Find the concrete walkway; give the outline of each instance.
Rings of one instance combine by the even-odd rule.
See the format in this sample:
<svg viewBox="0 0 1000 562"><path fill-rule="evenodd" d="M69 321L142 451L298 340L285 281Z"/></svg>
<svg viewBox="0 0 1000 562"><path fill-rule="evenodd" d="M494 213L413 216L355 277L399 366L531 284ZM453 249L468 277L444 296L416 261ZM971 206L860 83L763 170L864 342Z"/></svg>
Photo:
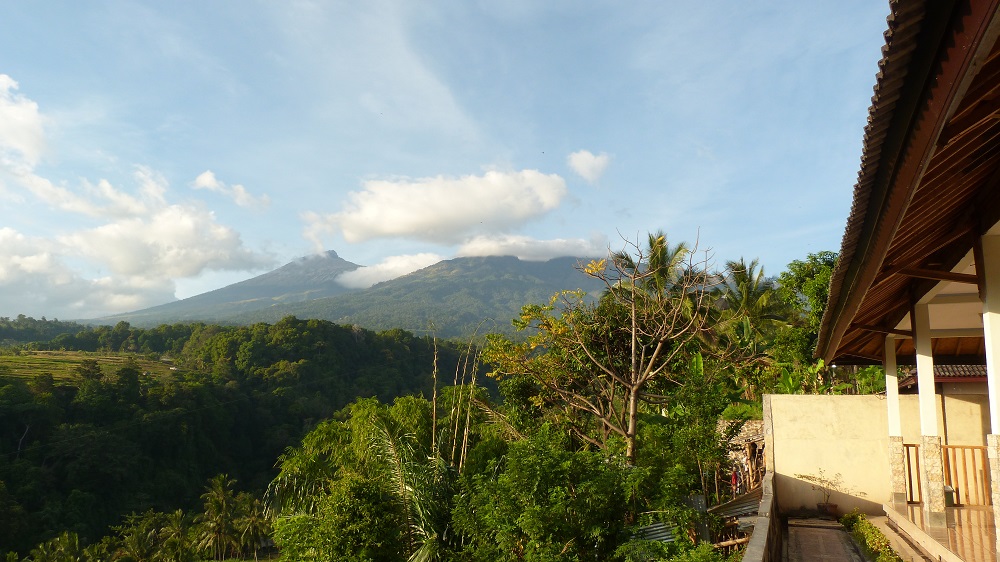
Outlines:
<svg viewBox="0 0 1000 562"><path fill-rule="evenodd" d="M848 534L837 521L826 519L798 519L788 518L787 523L786 558L787 562L866 562L864 557L860 553Z"/></svg>
<svg viewBox="0 0 1000 562"><path fill-rule="evenodd" d="M905 562L932 562L934 559L917 549L908 539L904 537L894 528L888 524L888 518L885 516L876 516L868 515L868 520L881 531L888 539L892 548L900 557Z"/></svg>

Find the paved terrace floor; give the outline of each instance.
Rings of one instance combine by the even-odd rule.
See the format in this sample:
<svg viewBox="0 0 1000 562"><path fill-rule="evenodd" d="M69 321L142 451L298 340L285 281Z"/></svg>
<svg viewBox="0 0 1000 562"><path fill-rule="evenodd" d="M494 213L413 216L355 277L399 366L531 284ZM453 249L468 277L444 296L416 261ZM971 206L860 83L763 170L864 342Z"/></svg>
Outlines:
<svg viewBox="0 0 1000 562"><path fill-rule="evenodd" d="M952 508L946 508L947 527L931 527L925 523L920 504L894 507L887 504L885 508L890 520L924 549L931 553L935 559L947 562L997 562L996 526L993 517L992 506L975 506Z"/></svg>
<svg viewBox="0 0 1000 562"><path fill-rule="evenodd" d="M845 530L837 522L827 519L801 519L791 518L787 520L784 560L793 562L804 561L844 561L857 562L865 560L859 548L850 538ZM889 524L886 516L868 516L869 521L882 531L889 541L891 546L904 562L937 562L936 558L921 550Z"/></svg>
<svg viewBox="0 0 1000 562"><path fill-rule="evenodd" d="M799 519L789 518L787 522L787 539L785 545L785 559L789 562L865 562L865 559L842 526L836 521L825 519Z"/></svg>

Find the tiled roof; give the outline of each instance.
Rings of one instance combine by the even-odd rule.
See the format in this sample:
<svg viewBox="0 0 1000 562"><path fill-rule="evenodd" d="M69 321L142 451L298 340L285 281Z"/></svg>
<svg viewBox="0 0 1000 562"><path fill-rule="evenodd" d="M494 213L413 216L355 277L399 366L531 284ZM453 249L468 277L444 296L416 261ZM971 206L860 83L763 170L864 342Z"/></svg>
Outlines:
<svg viewBox="0 0 1000 562"><path fill-rule="evenodd" d="M969 364L957 365L934 364L934 376L935 382L977 382L986 381L987 375L987 369L986 365ZM910 368L905 378L900 379L899 384L900 387L908 387L916 384L917 378L916 368Z"/></svg>
<svg viewBox="0 0 1000 562"><path fill-rule="evenodd" d="M1000 108L997 102L1000 86L1000 51L996 44L998 0L939 2L928 0L891 0L886 41L865 132L862 161L838 263L831 278L830 297L818 338L817 355L830 363L877 363L882 361L886 334L892 334L914 304L937 284L940 277L922 277L919 272L950 273L972 249L974 237L1000 220L1000 194L994 184L1000 161ZM985 353L982 337L938 337L933 342L935 356L950 356L953 363L975 363ZM900 339L896 348L897 359L913 359L913 339Z"/></svg>

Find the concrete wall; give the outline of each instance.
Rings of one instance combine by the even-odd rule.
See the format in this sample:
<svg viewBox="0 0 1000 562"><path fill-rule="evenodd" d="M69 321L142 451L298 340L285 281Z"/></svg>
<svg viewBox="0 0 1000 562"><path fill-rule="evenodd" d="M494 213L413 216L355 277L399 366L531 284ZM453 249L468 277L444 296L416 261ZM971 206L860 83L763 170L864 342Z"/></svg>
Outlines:
<svg viewBox="0 0 1000 562"><path fill-rule="evenodd" d="M774 472L779 511L785 513L816 509L816 504L823 501L822 493L814 488L808 477L822 477L837 483L830 502L838 505L838 511L845 513L855 508L871 514L881 514L881 505L890 495L889 478L887 409L884 397L876 396L776 395L767 395L764 399L765 441L768 469Z"/></svg>
<svg viewBox="0 0 1000 562"><path fill-rule="evenodd" d="M887 404L883 396L768 395L764 399L765 438L767 470L774 473L779 510L784 513L815 509L823 496L810 479L819 477L836 483L831 500L842 514L856 508L871 514L881 514L882 504L890 499ZM944 437L944 445L983 445L989 429L988 401L985 395L968 393L980 389L967 385L944 385L944 394L938 397L939 434ZM918 396L904 395L899 397L904 443L920 443Z"/></svg>
<svg viewBox="0 0 1000 562"><path fill-rule="evenodd" d="M960 384L941 384L941 393L937 397L938 434L942 437L942 445L967 445L986 446L985 435L990 432L989 410L985 383L970 383ZM920 426L918 396L914 394L900 395L901 420L904 443L920 443Z"/></svg>

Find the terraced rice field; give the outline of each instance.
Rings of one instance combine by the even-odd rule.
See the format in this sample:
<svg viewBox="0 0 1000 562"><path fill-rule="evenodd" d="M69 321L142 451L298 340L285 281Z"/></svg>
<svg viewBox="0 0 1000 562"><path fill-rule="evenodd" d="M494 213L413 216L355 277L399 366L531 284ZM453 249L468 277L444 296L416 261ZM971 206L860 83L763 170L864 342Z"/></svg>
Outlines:
<svg viewBox="0 0 1000 562"><path fill-rule="evenodd" d="M0 376L14 376L28 378L47 373L52 375L55 380L69 381L76 378L75 369L85 360L96 360L104 372L109 374L114 372L125 364L132 357L143 372L148 372L155 377L167 376L172 372L170 363L159 361L152 361L144 357L128 354L117 354L57 351L22 351L18 354L0 354Z"/></svg>

